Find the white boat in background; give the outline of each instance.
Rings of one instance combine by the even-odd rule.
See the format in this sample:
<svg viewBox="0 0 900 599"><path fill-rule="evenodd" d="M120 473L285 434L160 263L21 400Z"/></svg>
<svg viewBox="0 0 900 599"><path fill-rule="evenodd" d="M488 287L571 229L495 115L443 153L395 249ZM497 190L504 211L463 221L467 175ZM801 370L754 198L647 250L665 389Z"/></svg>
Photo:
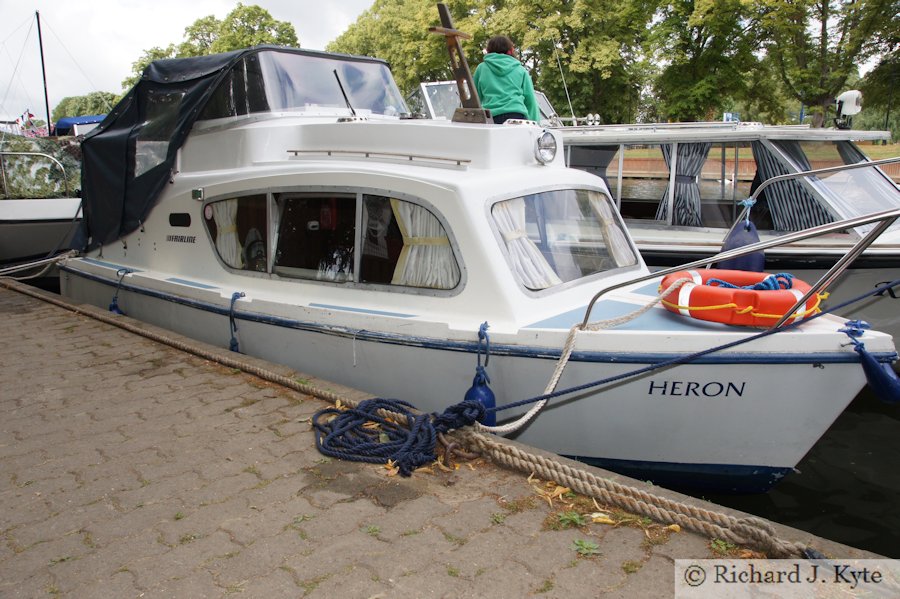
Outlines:
<svg viewBox="0 0 900 599"><path fill-rule="evenodd" d="M543 394L573 326L587 318L607 321L605 330L581 330L558 388L572 388L731 342L747 342L681 364L559 397L516 434L520 442L646 478L718 489L765 490L790 471L866 383L858 355L848 343L843 318L827 315L759 339L756 331L681 317L656 304L658 282L645 266L601 178L564 166L560 133L529 124L499 126L401 118L408 110L384 61L267 46L220 55L154 62L106 121L84 139L83 191L88 244L84 255L61 265L61 292L71 300L107 307L114 296L127 315L385 397L406 400L424 411L440 411L463 400L481 356L480 328L489 323L490 360L486 370L499 406ZM898 359L890 336L867 330L859 339L882 364ZM525 408L498 412L501 421L517 417Z"/></svg>
<svg viewBox="0 0 900 599"><path fill-rule="evenodd" d="M74 236L79 226L81 199L69 193L65 168L55 157L39 152L14 152L0 151L0 176L3 184L0 196L0 268L47 258L71 248ZM12 177L25 178L42 169L47 167L60 169L66 197L15 197L12 193ZM10 169L9 163L16 160L28 161L26 168ZM18 181L17 187L27 186L27 182Z"/></svg>
<svg viewBox="0 0 900 599"><path fill-rule="evenodd" d="M769 126L756 123L685 123L665 124L562 127L567 164L601 176L608 184L612 195L644 259L651 268L660 268L717 254L743 208L742 204L763 182L778 176L845 165L870 162L859 143L889 139L890 132L841 129L815 129L804 126ZM787 233L900 206L900 161L893 164L822 173L776 182L762 191L749 216L762 241L779 238ZM768 272L789 272L806 281L816 281L872 227L867 225L765 251L765 267ZM830 289L826 306L841 303L887 282L900 279L900 223L896 223L883 233ZM879 329L900 338L900 302L892 297L900 294L900 288L894 293L872 298L841 311L847 318L863 318Z"/></svg>

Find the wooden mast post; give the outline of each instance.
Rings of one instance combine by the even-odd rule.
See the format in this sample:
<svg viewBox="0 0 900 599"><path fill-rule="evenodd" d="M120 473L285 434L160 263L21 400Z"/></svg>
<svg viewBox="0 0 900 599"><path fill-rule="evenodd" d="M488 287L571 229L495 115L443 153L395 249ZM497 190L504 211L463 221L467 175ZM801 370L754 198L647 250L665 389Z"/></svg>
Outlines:
<svg viewBox="0 0 900 599"><path fill-rule="evenodd" d="M452 121L456 122L479 123L493 123L489 109L482 108L473 80L472 75L461 47L460 38L471 39L470 35L455 29L447 6L441 2L437 4L442 26L429 28L430 32L445 36L447 46L450 57L450 63L453 74L456 81L462 106L455 110Z"/></svg>

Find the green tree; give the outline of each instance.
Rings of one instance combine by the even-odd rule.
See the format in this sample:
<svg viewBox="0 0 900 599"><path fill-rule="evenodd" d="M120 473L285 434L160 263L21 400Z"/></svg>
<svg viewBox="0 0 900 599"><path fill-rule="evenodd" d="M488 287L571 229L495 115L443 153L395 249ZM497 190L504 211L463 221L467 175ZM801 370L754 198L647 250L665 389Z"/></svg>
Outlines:
<svg viewBox="0 0 900 599"><path fill-rule="evenodd" d="M171 44L165 48L155 47L148 50L136 61L132 64L132 75L123 82L123 87L127 89L135 85L146 67L155 60L179 57L199 56L241 49L263 44L299 47L299 42L292 24L274 19L268 11L256 5L246 6L240 3L221 21L210 15L199 19L185 29L185 38L179 45Z"/></svg>
<svg viewBox="0 0 900 599"><path fill-rule="evenodd" d="M446 44L443 38L428 31L429 27L439 25L439 17L434 0L376 0L370 8L362 13L344 33L326 46L327 51L377 57L385 60L390 64L396 81L403 92L409 94L421 81L437 81L452 78ZM472 2L452 1L446 3L455 19L454 23L458 29L472 34L468 24L455 16L467 14ZM472 61L476 54L480 55L478 47L470 41L463 40L463 46L467 60L473 68Z"/></svg>
<svg viewBox="0 0 900 599"><path fill-rule="evenodd" d="M715 120L732 98L744 96L746 82L745 73L756 71L755 42L753 23L746 0L678 0L661 7L652 35L653 49L658 62L667 64L655 80L654 87L663 119L680 121Z"/></svg>
<svg viewBox="0 0 900 599"><path fill-rule="evenodd" d="M52 120L54 123L64 117L71 117L104 114L110 111L117 101L117 96L109 92L93 92L83 96L65 97L57 104L52 113Z"/></svg>
<svg viewBox="0 0 900 599"><path fill-rule="evenodd" d="M897 13L897 0L757 0L766 41L765 48L789 94L808 107L814 116L813 126L823 126L837 94L843 90L850 76L857 73L858 65L870 58L882 47L885 28L896 27Z"/></svg>
<svg viewBox="0 0 900 599"><path fill-rule="evenodd" d="M596 112L609 122L622 122L635 119L650 66L644 59L641 46L656 5L655 0L548 0L539 3L532 0L452 0L446 3L458 29L473 36L462 44L470 68L474 70L482 59L482 51L491 35L506 34L516 43L520 58L529 70L537 88L545 92L557 108L565 113L567 104L566 84L576 113ZM400 88L407 94L422 81L446 80L452 77L445 43L441 37L428 33L428 27L440 24L433 0L377 0L345 33L326 47L332 51L381 57L388 61Z"/></svg>
<svg viewBox="0 0 900 599"><path fill-rule="evenodd" d="M293 25L288 22L275 20L267 10L255 5L248 6L238 3L237 7L228 14L220 24L217 38L210 44L208 53L220 53L265 44L295 47L300 45Z"/></svg>
<svg viewBox="0 0 900 599"><path fill-rule="evenodd" d="M188 26L185 30L185 40L178 47L177 54L180 56L199 56L211 54L213 45L219 37L222 22L216 19L213 14L196 20L192 25Z"/></svg>
<svg viewBox="0 0 900 599"><path fill-rule="evenodd" d="M135 85L139 80L144 70L151 62L163 59L173 58L177 55L175 45L171 44L165 48L156 47L146 50L142 56L136 61L132 63L132 75L121 82L124 89L129 89Z"/></svg>

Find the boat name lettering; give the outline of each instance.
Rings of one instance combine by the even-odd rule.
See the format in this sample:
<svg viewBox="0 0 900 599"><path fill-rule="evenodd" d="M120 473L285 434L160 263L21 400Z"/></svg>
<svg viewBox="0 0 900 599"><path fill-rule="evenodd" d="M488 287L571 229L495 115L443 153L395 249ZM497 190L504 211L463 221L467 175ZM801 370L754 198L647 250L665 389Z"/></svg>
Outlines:
<svg viewBox="0 0 900 599"><path fill-rule="evenodd" d="M170 242L181 243L196 243L196 236L174 235L167 235L166 241Z"/></svg>
<svg viewBox="0 0 900 599"><path fill-rule="evenodd" d="M677 396L690 397L705 397L709 398L720 397L742 397L744 393L746 382L722 382L714 381L702 383L695 381L656 381L650 380L649 395Z"/></svg>

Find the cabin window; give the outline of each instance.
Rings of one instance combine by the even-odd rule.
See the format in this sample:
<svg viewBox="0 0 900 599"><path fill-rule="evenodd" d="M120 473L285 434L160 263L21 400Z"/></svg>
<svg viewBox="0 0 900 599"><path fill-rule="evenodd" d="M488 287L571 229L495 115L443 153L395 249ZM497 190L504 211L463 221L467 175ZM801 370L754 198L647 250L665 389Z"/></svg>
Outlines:
<svg viewBox="0 0 900 599"><path fill-rule="evenodd" d="M204 221L208 229L215 248L221 260L231 268L261 272L267 272L268 245L266 236L267 226L267 199L264 193L214 201L204 206Z"/></svg>
<svg viewBox="0 0 900 599"><path fill-rule="evenodd" d="M637 264L637 256L626 235L609 196L596 191L586 190L561 190L541 193L499 202L492 207L492 216L513 269L527 288L538 290L613 269Z"/></svg>
<svg viewBox="0 0 900 599"><path fill-rule="evenodd" d="M344 282L353 280L356 231L356 196L336 194L276 194L278 209L278 238L273 271L280 276Z"/></svg>
<svg viewBox="0 0 900 599"><path fill-rule="evenodd" d="M185 95L185 91L164 91L150 89L147 94L146 103L143 107L144 122L138 129L135 141L134 164L134 177L137 177L166 161L170 142L175 130L181 103Z"/></svg>
<svg viewBox="0 0 900 599"><path fill-rule="evenodd" d="M445 230L437 217L424 207L404 200L371 194L307 193L274 194L277 217L277 247L274 258L274 273L280 276L338 282L354 282L437 289L452 289L459 284L460 271Z"/></svg>

